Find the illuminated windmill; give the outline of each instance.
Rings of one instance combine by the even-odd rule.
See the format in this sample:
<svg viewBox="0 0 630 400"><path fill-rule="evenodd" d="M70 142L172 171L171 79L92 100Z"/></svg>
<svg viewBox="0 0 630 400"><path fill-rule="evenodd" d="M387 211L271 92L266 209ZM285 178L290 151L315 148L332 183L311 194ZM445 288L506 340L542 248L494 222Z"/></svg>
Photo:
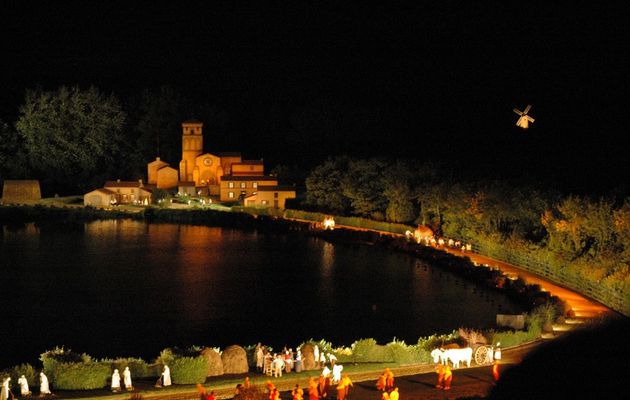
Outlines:
<svg viewBox="0 0 630 400"><path fill-rule="evenodd" d="M523 112L515 108L514 107L513 111L520 116L516 124L518 126L524 129L528 129L530 121L532 123L536 120L527 114L531 108L531 105L527 105Z"/></svg>

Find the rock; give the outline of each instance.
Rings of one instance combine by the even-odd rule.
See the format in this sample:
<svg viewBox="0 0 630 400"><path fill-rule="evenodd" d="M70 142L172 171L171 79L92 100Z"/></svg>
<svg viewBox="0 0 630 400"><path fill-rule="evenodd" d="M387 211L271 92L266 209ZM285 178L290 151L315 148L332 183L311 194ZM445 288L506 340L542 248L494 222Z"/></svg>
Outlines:
<svg viewBox="0 0 630 400"><path fill-rule="evenodd" d="M202 350L201 355L205 357L208 361L208 370L207 375L208 377L213 376L217 376L222 375L224 370L223 366L222 357L217 351L212 348L207 347Z"/></svg>
<svg viewBox="0 0 630 400"><path fill-rule="evenodd" d="M241 347L237 345L233 345L226 348L223 352L221 356L223 367L223 374L238 374L247 373L249 370L246 351Z"/></svg>

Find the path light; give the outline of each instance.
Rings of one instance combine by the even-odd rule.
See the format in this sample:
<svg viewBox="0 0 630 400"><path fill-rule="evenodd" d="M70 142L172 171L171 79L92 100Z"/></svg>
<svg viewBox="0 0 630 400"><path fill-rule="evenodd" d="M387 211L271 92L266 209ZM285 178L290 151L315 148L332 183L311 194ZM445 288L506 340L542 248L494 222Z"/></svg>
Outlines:
<svg viewBox="0 0 630 400"><path fill-rule="evenodd" d="M323 222L323 226L324 230L329 230L327 229L333 230L335 226L335 222L333 218L331 217L326 217Z"/></svg>

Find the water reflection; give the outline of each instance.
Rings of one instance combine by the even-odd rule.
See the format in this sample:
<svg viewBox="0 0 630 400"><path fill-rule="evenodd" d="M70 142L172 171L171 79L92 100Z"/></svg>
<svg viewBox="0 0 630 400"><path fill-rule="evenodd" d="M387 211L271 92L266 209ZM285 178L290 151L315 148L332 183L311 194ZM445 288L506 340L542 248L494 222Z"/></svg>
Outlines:
<svg viewBox="0 0 630 400"><path fill-rule="evenodd" d="M26 225L18 229L3 228L0 244L3 280L2 302L8 324L0 324L0 334L5 344L0 363L33 362L41 352L56 345L63 345L98 356L140 356L152 359L166 346L195 344L222 346L237 343L246 345L260 341L279 347L285 344L293 346L308 338L324 338L344 346L359 338L373 337L384 343L395 336L413 343L420 336L452 330L460 326L481 326L491 324L499 307L505 312L518 310L512 303L494 293L480 298L482 291L473 292L446 272L438 272L412 258L371 247L334 245L320 240L207 227L166 224L149 224L128 220L115 220L68 226L64 224Z"/></svg>

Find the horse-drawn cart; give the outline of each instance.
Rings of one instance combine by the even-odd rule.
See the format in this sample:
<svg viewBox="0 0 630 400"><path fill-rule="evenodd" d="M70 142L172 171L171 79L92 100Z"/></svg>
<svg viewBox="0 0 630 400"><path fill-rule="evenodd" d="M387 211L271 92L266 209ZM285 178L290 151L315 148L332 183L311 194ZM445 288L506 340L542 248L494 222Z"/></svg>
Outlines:
<svg viewBox="0 0 630 400"><path fill-rule="evenodd" d="M486 344L475 344L473 354L474 359L477 365L485 365L493 363L494 359L499 360L501 359L501 354L500 343L497 343L496 349L494 346Z"/></svg>

